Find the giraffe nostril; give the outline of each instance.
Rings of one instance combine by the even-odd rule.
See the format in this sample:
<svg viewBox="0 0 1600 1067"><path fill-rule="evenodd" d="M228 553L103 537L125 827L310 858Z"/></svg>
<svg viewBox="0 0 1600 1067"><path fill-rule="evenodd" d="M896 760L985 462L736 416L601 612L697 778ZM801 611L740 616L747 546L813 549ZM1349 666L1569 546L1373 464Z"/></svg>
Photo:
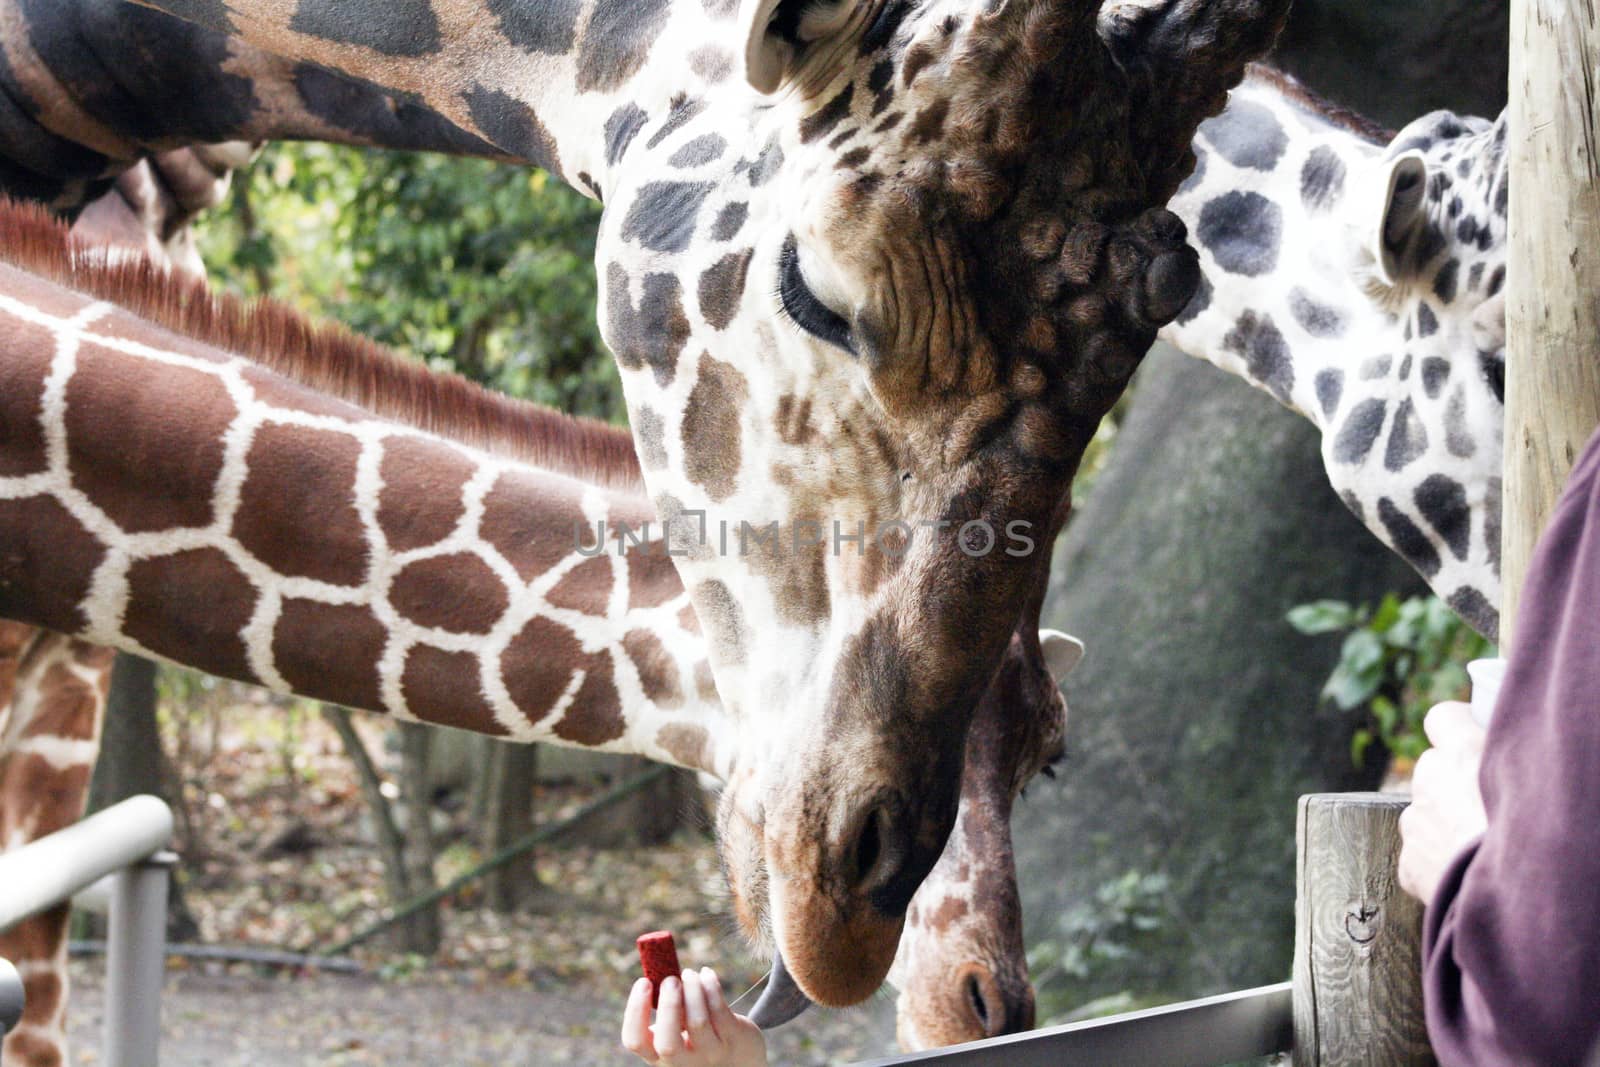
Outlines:
<svg viewBox="0 0 1600 1067"><path fill-rule="evenodd" d="M981 1031L987 1033L989 1014L980 982L975 974L968 974L965 981L967 999Z"/></svg>

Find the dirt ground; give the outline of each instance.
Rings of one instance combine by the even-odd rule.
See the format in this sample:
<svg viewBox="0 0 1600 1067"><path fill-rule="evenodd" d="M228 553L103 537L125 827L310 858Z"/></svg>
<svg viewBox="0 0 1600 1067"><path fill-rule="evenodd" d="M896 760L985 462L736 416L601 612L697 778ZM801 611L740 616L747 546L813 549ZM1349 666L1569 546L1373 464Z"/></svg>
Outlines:
<svg viewBox="0 0 1600 1067"><path fill-rule="evenodd" d="M442 908L443 946L433 961L403 954L380 937L350 952L363 974L272 974L248 966L172 961L163 998L164 1066L197 1067L414 1063L453 1065L629 1064L616 1042L621 1008L638 966L633 937L652 928L673 930L684 965L714 965L732 995L750 988L767 970L734 931L714 845L690 820L665 844L649 847L595 847L583 837L539 850L515 874L536 890L526 907L508 916L487 910L475 884ZM318 715L218 682L185 721L166 720L164 741L182 787L179 842L184 896L204 944L318 952L381 915L388 902L370 820L340 741ZM893 1002L885 996L849 1012L814 1011L773 1035L774 1063L806 1066L849 1062L894 1052ZM98 1063L104 961L74 960L69 1015L75 1063ZM478 862L464 804L445 802L434 810L441 882ZM559 820L600 790L600 782L575 779L542 782L535 796L540 825ZM396 757L381 717L357 720L375 759L392 776Z"/></svg>
<svg viewBox="0 0 1600 1067"><path fill-rule="evenodd" d="M455 1067L576 1064L609 1067L640 1063L619 1049L615 1032L625 989L606 996L462 978L447 972L395 982L364 976L320 975L279 977L193 971L171 973L163 994L163 1067L342 1067L349 1065L410 1063ZM772 1063L799 1067L841 1064L893 1052L893 1010L886 998L847 1012L814 1011L771 1035ZM97 960L74 961L71 1024L73 1063L100 1063L104 975Z"/></svg>

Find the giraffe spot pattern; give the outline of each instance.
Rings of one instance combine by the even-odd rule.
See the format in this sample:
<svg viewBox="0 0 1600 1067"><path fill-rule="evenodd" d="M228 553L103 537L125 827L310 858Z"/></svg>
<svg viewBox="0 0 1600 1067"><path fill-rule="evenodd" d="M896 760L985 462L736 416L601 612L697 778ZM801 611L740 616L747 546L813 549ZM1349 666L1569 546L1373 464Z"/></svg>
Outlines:
<svg viewBox="0 0 1600 1067"><path fill-rule="evenodd" d="M706 46L697 49L690 54L689 61L691 70L709 84L717 84L726 80L733 73L734 63L732 55L722 48Z"/></svg>
<svg viewBox="0 0 1600 1067"><path fill-rule="evenodd" d="M1327 146L1319 146L1309 154L1301 172L1301 201L1308 210L1319 211L1331 207L1342 195L1347 176L1347 166L1333 149Z"/></svg>
<svg viewBox="0 0 1600 1067"><path fill-rule="evenodd" d="M894 98L894 88L893 84L894 64L891 59L885 58L876 63L868 74L867 88L874 95L869 117L875 119L889 107Z"/></svg>
<svg viewBox="0 0 1600 1067"><path fill-rule="evenodd" d="M1223 339L1224 348L1245 358L1250 379L1263 385L1281 402L1287 404L1295 383L1295 372L1286 342L1270 316L1247 311L1238 318L1234 329Z"/></svg>
<svg viewBox="0 0 1600 1067"><path fill-rule="evenodd" d="M725 663L732 665L742 664L746 657L742 636L746 631L742 609L725 584L719 580L713 579L701 583L694 591L693 598L699 619L705 624L711 637L715 641Z"/></svg>
<svg viewBox="0 0 1600 1067"><path fill-rule="evenodd" d="M1379 500L1379 518L1395 549L1426 578L1431 578L1439 572L1441 561L1435 548L1424 532L1388 498L1384 497Z"/></svg>
<svg viewBox="0 0 1600 1067"><path fill-rule="evenodd" d="M1451 366L1448 360L1436 357L1428 357L1423 360L1421 369L1422 379L1425 393L1431 399L1437 399L1449 378Z"/></svg>
<svg viewBox="0 0 1600 1067"><path fill-rule="evenodd" d="M557 608L603 617L606 611L613 583L611 559L607 553L584 561L567 572L545 598L548 603Z"/></svg>
<svg viewBox="0 0 1600 1067"><path fill-rule="evenodd" d="M1366 459L1382 428L1386 414L1386 405L1383 400L1369 399L1361 402L1354 407L1346 418L1335 440L1333 448L1334 456L1338 462L1352 465L1361 463Z"/></svg>
<svg viewBox="0 0 1600 1067"><path fill-rule="evenodd" d="M718 331L726 329L738 312L744 293L753 249L727 254L701 275L698 288L699 308L708 324Z"/></svg>
<svg viewBox="0 0 1600 1067"><path fill-rule="evenodd" d="M667 118L645 143L647 148L654 149L704 111L707 105L703 99L680 94L671 101Z"/></svg>
<svg viewBox="0 0 1600 1067"><path fill-rule="evenodd" d="M1343 335L1347 327L1347 315L1338 309L1317 301L1302 289L1297 287L1291 291L1289 299L1291 314L1304 330L1313 337L1324 338L1336 338Z"/></svg>
<svg viewBox="0 0 1600 1067"><path fill-rule="evenodd" d="M1192 147L1195 157L1195 164L1189 175L1180 184L1178 191L1180 195L1188 193L1202 185L1206 171L1208 154L1204 149L1196 145Z"/></svg>
<svg viewBox="0 0 1600 1067"><path fill-rule="evenodd" d="M1478 589L1470 587L1462 587L1447 597L1447 604L1459 616L1481 634L1492 639L1499 634L1499 612Z"/></svg>
<svg viewBox="0 0 1600 1067"><path fill-rule="evenodd" d="M1409 380L1413 365L1413 357L1408 353L1403 356L1396 376L1398 381L1405 382Z"/></svg>
<svg viewBox="0 0 1600 1067"><path fill-rule="evenodd" d="M1476 292L1481 284L1485 269L1486 264L1481 261L1473 264L1469 271L1468 280L1468 290L1472 292Z"/></svg>
<svg viewBox="0 0 1600 1067"><path fill-rule="evenodd" d="M1342 397L1344 381L1344 373L1336 369L1324 369L1315 376L1314 384L1320 407L1325 418L1331 418L1337 409Z"/></svg>
<svg viewBox="0 0 1600 1067"><path fill-rule="evenodd" d="M68 466L73 484L125 532L138 533L206 526L213 520L212 494L224 461L224 436L237 411L224 385L214 376L195 369L174 367L165 370L159 384L140 372L139 361L96 344L83 344L78 354L77 368L65 389ZM109 439L103 429L114 424L128 427L125 432Z"/></svg>
<svg viewBox="0 0 1600 1067"><path fill-rule="evenodd" d="M684 409L681 432L686 475L704 489L713 501L721 501L733 492L741 465L741 415L749 395L745 377L731 365L703 353L699 360L698 377Z"/></svg>
<svg viewBox="0 0 1600 1067"><path fill-rule="evenodd" d="M1465 489L1458 481L1441 474L1428 476L1415 491L1415 501L1418 511L1439 535L1456 559L1465 561L1469 552L1472 516Z"/></svg>
<svg viewBox="0 0 1600 1067"><path fill-rule="evenodd" d="M651 45L664 27L670 12L670 0L597 0L583 34L576 64L575 86L578 92L608 92L621 87L639 71L648 57Z"/></svg>
<svg viewBox="0 0 1600 1067"><path fill-rule="evenodd" d="M854 82L848 84L831 98L824 106L808 115L802 120L799 127L801 144L810 144L826 136L833 131L835 127L849 115L854 91Z"/></svg>
<svg viewBox="0 0 1600 1067"><path fill-rule="evenodd" d="M639 404L631 421L642 467L649 470L660 470L666 467L668 458L665 447L663 418L655 409L645 404Z"/></svg>
<svg viewBox="0 0 1600 1067"><path fill-rule="evenodd" d="M1347 490L1340 494L1341 500L1358 521L1365 524L1366 520L1365 508L1359 497L1352 491Z"/></svg>
<svg viewBox="0 0 1600 1067"><path fill-rule="evenodd" d="M385 440L379 472L382 483L377 510L377 521L390 551L401 552L430 546L449 536L466 512L462 493L476 466L455 448L419 437L404 435Z"/></svg>
<svg viewBox="0 0 1600 1067"><path fill-rule="evenodd" d="M342 586L356 586L365 578L367 551L365 531L355 507L355 484L360 445L356 439L337 432L269 424L257 430L246 458L248 473L241 488L232 528L233 536L245 550L279 574L290 577L306 577ZM316 530L317 552L306 551L307 530Z"/></svg>
<svg viewBox="0 0 1600 1067"><path fill-rule="evenodd" d="M1430 337L1437 333L1439 325L1438 318L1428 304L1422 303L1418 305L1416 320L1416 335L1420 338Z"/></svg>
<svg viewBox="0 0 1600 1067"><path fill-rule="evenodd" d="M620 233L623 239L636 241L645 249L658 252L680 252L687 248L694 235L699 212L705 200L714 187L711 183L650 182L640 189L623 222Z"/></svg>
<svg viewBox="0 0 1600 1067"><path fill-rule="evenodd" d="M1465 388L1459 383L1453 391L1445 412L1446 446L1451 455L1465 459L1470 458L1476 453L1476 441L1466 417Z"/></svg>
<svg viewBox="0 0 1600 1067"><path fill-rule="evenodd" d="M0 318L0 351L6 354L0 361L0 477L13 477L44 471L48 465L47 445L41 421L45 384L55 346L52 336L40 326L7 317Z"/></svg>
<svg viewBox="0 0 1600 1067"><path fill-rule="evenodd" d="M127 568L128 602L123 622L123 633L155 654L227 678L254 683L259 681L249 666L242 631L251 618L258 595L248 578L219 548L201 548L136 560Z"/></svg>
<svg viewBox="0 0 1600 1067"><path fill-rule="evenodd" d="M499 148L518 159L543 168L557 174L561 174L561 161L556 143L542 122L528 105L501 91L476 85L465 96L472 119L485 136Z"/></svg>
<svg viewBox="0 0 1600 1067"><path fill-rule="evenodd" d="M421 626L462 634L488 634L509 606L508 594L499 578L484 560L470 553L461 552L417 560L406 565L393 579L388 591L388 600L400 615Z"/></svg>
<svg viewBox="0 0 1600 1067"><path fill-rule="evenodd" d="M1401 403L1397 410L1388 440L1384 460L1386 469L1392 472L1399 472L1421 457L1427 451L1429 440L1425 425L1418 414L1411 398L1407 397Z"/></svg>
<svg viewBox="0 0 1600 1067"><path fill-rule="evenodd" d="M712 771L714 750L709 733L701 725L690 723L671 723L661 728L656 737L656 744L681 765L700 770Z"/></svg>
<svg viewBox="0 0 1600 1067"><path fill-rule="evenodd" d="M367 48L387 56L416 57L436 54L442 46L438 20L429 0L340 0L339 4L324 0L300 0L289 22L289 30L326 40Z"/></svg>
<svg viewBox="0 0 1600 1067"><path fill-rule="evenodd" d="M1448 306L1454 301L1457 290L1457 282L1460 262L1453 258L1445 262L1436 275L1433 286L1433 291L1442 304Z"/></svg>
<svg viewBox="0 0 1600 1067"><path fill-rule="evenodd" d="M556 496L548 482L521 471L508 471L501 474L485 497L478 535L501 554L525 582L531 581L571 554L583 530L592 528L585 520L580 501L570 488L562 488L563 496ZM528 500L540 500L539 509L529 509Z"/></svg>
<svg viewBox="0 0 1600 1067"><path fill-rule="evenodd" d="M1503 486L1501 477L1492 477L1487 481L1483 506L1484 526L1484 541L1487 547L1492 570L1495 575L1500 575L1502 544L1501 531L1503 500Z"/></svg>
<svg viewBox="0 0 1600 1067"><path fill-rule="evenodd" d="M582 10L582 0L541 0L536 5L517 0L487 0L487 5L498 21L501 34L513 44L531 53L559 56L571 51L575 39L577 19Z"/></svg>
<svg viewBox="0 0 1600 1067"><path fill-rule="evenodd" d="M493 145L444 118L419 100L387 92L368 82L333 73L307 62L295 66L292 78L296 94L307 112L321 121L361 139L381 143L393 149L444 150L473 156L497 154Z"/></svg>
<svg viewBox="0 0 1600 1067"><path fill-rule="evenodd" d="M1503 286L1505 278L1505 266L1502 264L1491 274L1486 295L1490 297L1496 296L1501 290Z"/></svg>
<svg viewBox="0 0 1600 1067"><path fill-rule="evenodd" d="M683 588L672 559L661 551L630 548L625 555L627 566L630 609L644 609L663 606L682 594Z"/></svg>
<svg viewBox="0 0 1600 1067"><path fill-rule="evenodd" d="M1277 266L1282 233L1282 212L1279 206L1257 193L1233 191L1210 201L1202 210L1197 233L1198 239L1223 269L1236 274L1253 277L1268 273Z"/></svg>
<svg viewBox="0 0 1600 1067"><path fill-rule="evenodd" d="M648 120L647 113L631 102L616 109L605 122L604 137L606 148L606 158L608 165L615 166L622 158L629 146Z"/></svg>
<svg viewBox="0 0 1600 1067"><path fill-rule="evenodd" d="M1480 372L1498 402L1503 405L1505 397L1505 363L1503 350L1492 351L1479 351L1478 356Z"/></svg>
<svg viewBox="0 0 1600 1067"><path fill-rule="evenodd" d="M1287 134L1269 109L1252 101L1235 98L1221 114L1204 122L1199 129L1217 152L1235 166L1262 171L1271 171L1282 157L1288 143Z"/></svg>
<svg viewBox="0 0 1600 1067"><path fill-rule="evenodd" d="M389 631L365 605L338 605L296 598L285 598L273 631L271 648L275 668L295 693L353 708L384 711L378 669Z"/></svg>
<svg viewBox="0 0 1600 1067"><path fill-rule="evenodd" d="M784 162L784 155L775 135L767 144L760 155L753 163L743 164L743 168L748 172L748 179L751 187L759 187L763 185L779 172Z"/></svg>
<svg viewBox="0 0 1600 1067"><path fill-rule="evenodd" d="M727 147L727 142L720 134L708 133L690 141L678 149L668 160L668 165L677 168L688 168L703 165L721 157Z"/></svg>
<svg viewBox="0 0 1600 1067"><path fill-rule="evenodd" d="M481 691L479 660L470 652L450 652L420 642L407 651L400 679L401 696L411 713L429 722L486 735L504 737L508 732L495 718L493 710Z"/></svg>
<svg viewBox="0 0 1600 1067"><path fill-rule="evenodd" d="M1389 374L1393 361L1391 355L1381 355L1364 360L1359 372L1359 377L1363 380L1371 381L1383 378Z"/></svg>
<svg viewBox="0 0 1600 1067"><path fill-rule="evenodd" d="M572 706L552 730L558 738L583 747L595 747L621 738L626 731L626 721L622 714L621 701L613 680L611 660L605 656L588 672Z"/></svg>
<svg viewBox="0 0 1600 1067"><path fill-rule="evenodd" d="M676 276L669 274L647 274L642 281L640 300L636 310L630 295L630 284L625 268L613 262L608 269L607 318L607 340L620 363L627 369L651 368L659 385L669 384L675 376L676 362L691 333L691 328L683 307L681 286Z"/></svg>
<svg viewBox="0 0 1600 1067"><path fill-rule="evenodd" d="M712 240L720 242L731 241L742 229L748 217L749 212L747 203L743 201L735 201L724 205L719 211L710 230Z"/></svg>
<svg viewBox="0 0 1600 1067"><path fill-rule="evenodd" d="M87 597L93 573L105 557L105 548L60 502L50 496L36 496L15 500L0 500L0 592L0 617L20 620L64 633L80 632L87 622L79 606ZM32 565L33 560L50 560L48 569ZM62 605L38 611L33 605Z"/></svg>
<svg viewBox="0 0 1600 1067"><path fill-rule="evenodd" d="M676 665L658 636L652 631L641 629L629 630L623 641L623 646L638 675L645 697L658 707L670 708L682 705L682 684Z"/></svg>

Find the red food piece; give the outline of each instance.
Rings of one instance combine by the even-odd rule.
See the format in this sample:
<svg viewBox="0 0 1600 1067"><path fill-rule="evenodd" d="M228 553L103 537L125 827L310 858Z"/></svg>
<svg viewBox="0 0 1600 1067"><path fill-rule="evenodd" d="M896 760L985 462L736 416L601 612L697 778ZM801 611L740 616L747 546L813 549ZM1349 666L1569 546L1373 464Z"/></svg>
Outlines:
<svg viewBox="0 0 1600 1067"><path fill-rule="evenodd" d="M672 934L668 931L656 931L639 936L636 942L644 973L652 984L652 1007L658 1007L662 981L667 977L680 975L681 971Z"/></svg>

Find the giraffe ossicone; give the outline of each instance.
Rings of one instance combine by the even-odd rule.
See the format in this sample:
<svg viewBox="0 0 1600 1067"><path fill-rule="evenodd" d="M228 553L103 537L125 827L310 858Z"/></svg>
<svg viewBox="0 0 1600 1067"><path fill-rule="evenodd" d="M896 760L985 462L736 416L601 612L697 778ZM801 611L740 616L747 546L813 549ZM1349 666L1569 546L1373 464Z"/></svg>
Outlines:
<svg viewBox="0 0 1600 1067"><path fill-rule="evenodd" d="M357 20L335 0L200 4L142 0L292 61L310 61L422 104L510 155L543 164L606 203L597 248L604 336L618 359L648 488L663 521L735 530L752 527L934 530L897 555L878 550L695 551L675 560L709 638L717 687L740 734L719 816L726 865L744 929L782 954L798 987L816 1002L845 1006L869 996L889 969L910 897L941 851L954 819L965 733L1045 558L974 552L962 528L1023 526L1045 543L1064 519L1068 482L1086 444L1159 328L1188 301L1198 274L1181 222L1160 208L1190 168L1192 131L1278 33L1288 0L1153 0L1104 23L1091 0L1011 0L982 6L948 0L791 0L738 7L690 0L594 0L513 11L477 0L362 8ZM750 74L777 91L764 96L734 73L755 50Z"/></svg>

